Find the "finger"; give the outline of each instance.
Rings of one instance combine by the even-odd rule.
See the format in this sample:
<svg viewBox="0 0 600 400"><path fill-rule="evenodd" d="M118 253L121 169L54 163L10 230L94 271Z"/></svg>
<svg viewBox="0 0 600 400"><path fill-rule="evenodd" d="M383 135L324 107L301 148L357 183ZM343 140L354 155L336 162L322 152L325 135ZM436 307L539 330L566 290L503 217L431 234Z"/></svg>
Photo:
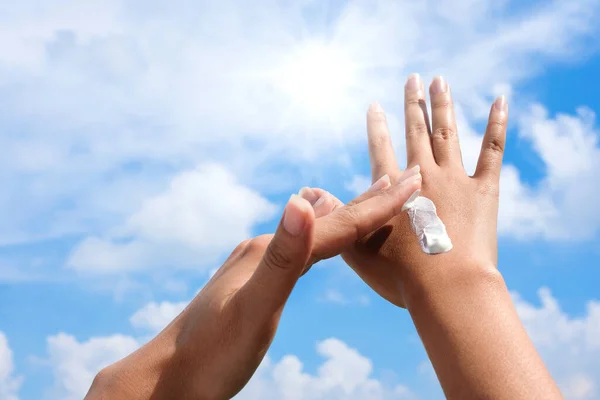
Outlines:
<svg viewBox="0 0 600 400"><path fill-rule="evenodd" d="M398 167L385 115L384 111L378 103L372 103L367 113L367 123L368 143L372 177L372 182L375 182L385 174L391 174L398 170Z"/></svg>
<svg viewBox="0 0 600 400"><path fill-rule="evenodd" d="M274 236L270 242L255 272L248 282L240 291L239 295L246 302L250 302L255 314L263 313L265 317L269 317L282 309L294 286L301 274L310 257L313 244L315 218L313 209L308 202L297 195L293 195L285 207L284 214Z"/></svg>
<svg viewBox="0 0 600 400"><path fill-rule="evenodd" d="M382 226L395 216L400 213L404 204L413 193L421 187L421 176L419 172L390 187L380 190L370 190L348 205L337 209L328 215L316 220L315 239L313 249L313 259L318 260L332 257L351 246L358 240Z"/></svg>
<svg viewBox="0 0 600 400"><path fill-rule="evenodd" d="M457 133L457 128L453 104L451 95L448 84L442 76L435 77L430 87L430 97L432 113L432 145L434 157L438 165L442 166L453 165L461 167L462 163L460 148Z"/></svg>
<svg viewBox="0 0 600 400"><path fill-rule="evenodd" d="M313 207L315 213L315 217L318 218L322 217L328 214L337 208L343 206L342 202L330 193L322 189L318 188L311 188L305 187L300 191L299 195L311 203ZM310 201L315 198L317 200Z"/></svg>
<svg viewBox="0 0 600 400"><path fill-rule="evenodd" d="M338 206L337 201L340 201L328 192L325 192L313 206L314 211L315 213L315 217L318 218L325 216L332 212Z"/></svg>
<svg viewBox="0 0 600 400"><path fill-rule="evenodd" d="M405 123L407 154L408 166L419 164L423 166L433 163L434 161L430 140L430 130L424 91L422 80L419 74L412 74L408 79L405 86Z"/></svg>
<svg viewBox="0 0 600 400"><path fill-rule="evenodd" d="M508 106L505 96L499 96L496 100L491 108L489 119L485 134L483 140L479 159L474 177L485 180L489 180L496 184L499 180L504 151L508 118Z"/></svg>
<svg viewBox="0 0 600 400"><path fill-rule="evenodd" d="M247 239L243 241L237 246L226 260L224 264L225 264L230 261L236 259L241 255L242 255L252 239Z"/></svg>
<svg viewBox="0 0 600 400"><path fill-rule="evenodd" d="M387 189L392 186L391 179L388 175L385 175L377 181L364 193L360 195L348 203L347 206L352 206L362 202L370 198ZM400 183L409 178L420 173L420 166L416 165L402 172L398 179L396 183Z"/></svg>
<svg viewBox="0 0 600 400"><path fill-rule="evenodd" d="M320 218L331 213L334 210L344 206L344 203L330 193L320 188L303 188L301 191L301 197L306 199L319 198L313 203L313 208L316 218ZM314 263L318 261L318 259L312 258L306 266L302 274L303 275L309 271Z"/></svg>
<svg viewBox="0 0 600 400"><path fill-rule="evenodd" d="M305 187L301 188L298 194L301 197L306 200L312 205L319 199L320 195L320 194L316 193L315 190L309 187Z"/></svg>

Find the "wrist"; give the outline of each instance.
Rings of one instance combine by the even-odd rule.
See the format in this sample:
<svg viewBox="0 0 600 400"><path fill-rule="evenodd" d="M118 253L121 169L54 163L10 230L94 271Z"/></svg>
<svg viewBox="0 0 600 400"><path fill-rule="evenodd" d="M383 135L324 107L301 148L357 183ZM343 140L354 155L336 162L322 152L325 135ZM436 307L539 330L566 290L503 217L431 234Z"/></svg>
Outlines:
<svg viewBox="0 0 600 400"><path fill-rule="evenodd" d="M522 325L502 276L494 266L481 264L457 265L445 263L444 269L430 271L421 275L406 287L407 308L421 338L447 398L491 398L500 399L531 398L530 388L545 395L536 397L551 399L561 397ZM490 380L488 376L495 376L496 380Z"/></svg>
<svg viewBox="0 0 600 400"><path fill-rule="evenodd" d="M439 263L433 263L412 274L408 274L402 280L404 300L409 311L417 305L421 304L425 301L445 301L458 297L458 298L478 293L482 294L490 290L506 290L506 286L501 273L492 263L463 263L440 259Z"/></svg>

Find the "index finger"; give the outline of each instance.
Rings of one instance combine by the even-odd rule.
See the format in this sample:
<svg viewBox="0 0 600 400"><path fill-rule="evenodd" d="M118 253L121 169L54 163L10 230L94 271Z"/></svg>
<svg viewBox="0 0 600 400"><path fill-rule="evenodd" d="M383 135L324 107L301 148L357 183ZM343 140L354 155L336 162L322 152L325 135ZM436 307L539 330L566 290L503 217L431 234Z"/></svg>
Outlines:
<svg viewBox="0 0 600 400"><path fill-rule="evenodd" d="M385 174L392 175L398 168L396 159L390 135L384 110L378 103L372 103L367 113L367 122L368 144L372 176L372 182L375 182Z"/></svg>
<svg viewBox="0 0 600 400"><path fill-rule="evenodd" d="M374 192L368 192L359 197L358 201L337 209L325 216L315 220L315 238L313 246L313 259L320 260L335 256L351 246L357 241L382 226L395 216L401 212L403 206L411 195L421 187L421 176L416 168L413 175L387 189Z"/></svg>
<svg viewBox="0 0 600 400"><path fill-rule="evenodd" d="M506 133L508 118L508 107L505 96L499 96L496 100L491 108L488 124L483 140L480 154L476 170L474 177L489 181L497 184L499 180L506 138Z"/></svg>

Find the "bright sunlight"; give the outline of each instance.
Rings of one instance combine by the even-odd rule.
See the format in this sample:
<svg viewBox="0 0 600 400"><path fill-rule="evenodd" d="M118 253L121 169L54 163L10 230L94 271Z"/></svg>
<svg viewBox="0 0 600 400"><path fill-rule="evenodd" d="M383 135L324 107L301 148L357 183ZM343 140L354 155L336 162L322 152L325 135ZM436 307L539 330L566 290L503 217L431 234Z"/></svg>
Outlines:
<svg viewBox="0 0 600 400"><path fill-rule="evenodd" d="M339 49L319 43L305 43L291 52L284 60L281 66L277 70L275 76L276 83L285 96L289 98L291 108L301 110L315 117L322 117L329 111L342 105L348 97L357 80L355 64Z"/></svg>

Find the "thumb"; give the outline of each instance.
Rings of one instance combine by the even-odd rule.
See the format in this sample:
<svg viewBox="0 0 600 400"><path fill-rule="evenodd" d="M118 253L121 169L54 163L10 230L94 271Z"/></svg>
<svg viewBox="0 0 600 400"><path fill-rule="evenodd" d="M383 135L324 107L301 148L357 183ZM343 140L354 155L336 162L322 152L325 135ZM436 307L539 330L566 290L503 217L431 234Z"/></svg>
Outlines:
<svg viewBox="0 0 600 400"><path fill-rule="evenodd" d="M293 288L303 271L311 255L314 233L314 225L315 217L313 209L310 203L297 195L292 195L284 210L283 216L274 236L267 248L255 272L245 286L245 302L251 303L256 313L261 314L265 312L269 315L281 310L285 304Z"/></svg>

